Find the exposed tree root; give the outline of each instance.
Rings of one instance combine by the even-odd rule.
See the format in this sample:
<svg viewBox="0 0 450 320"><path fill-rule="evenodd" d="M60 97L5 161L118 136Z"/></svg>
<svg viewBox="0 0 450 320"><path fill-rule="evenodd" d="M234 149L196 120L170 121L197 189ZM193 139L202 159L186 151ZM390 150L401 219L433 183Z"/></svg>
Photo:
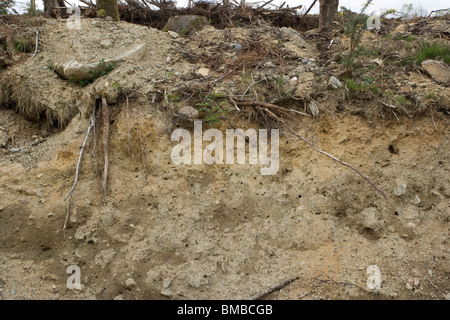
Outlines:
<svg viewBox="0 0 450 320"><path fill-rule="evenodd" d="M109 134L109 108L107 104L106 98L102 97L102 107L101 105L102 113L103 136L104 165L102 177L102 192L103 194L102 199L102 203L106 202L105 201L107 190L107 183L109 168L109 148L108 144Z"/></svg>
<svg viewBox="0 0 450 320"><path fill-rule="evenodd" d="M95 107L90 118L90 124L87 130L86 135L80 150L79 158L76 169L75 178L73 185L71 189L64 199L64 202L68 197L69 199L67 206L67 210L66 219L62 230L66 229L66 228L70 214L70 205L73 193L77 184L83 156L86 144L87 141L91 131L94 128L95 124Z"/></svg>

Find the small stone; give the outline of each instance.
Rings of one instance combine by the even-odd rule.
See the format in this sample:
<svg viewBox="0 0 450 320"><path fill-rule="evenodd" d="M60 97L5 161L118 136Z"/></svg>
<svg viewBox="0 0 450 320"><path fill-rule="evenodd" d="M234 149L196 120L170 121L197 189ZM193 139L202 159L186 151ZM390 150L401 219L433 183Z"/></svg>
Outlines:
<svg viewBox="0 0 450 320"><path fill-rule="evenodd" d="M178 38L179 36L179 34L173 31L168 31L168 34L174 39Z"/></svg>
<svg viewBox="0 0 450 320"><path fill-rule="evenodd" d="M43 174L41 173L40 173L35 177L38 179L42 178Z"/></svg>
<svg viewBox="0 0 450 320"><path fill-rule="evenodd" d="M301 60L303 64L308 64L310 61L306 58L305 58Z"/></svg>
<svg viewBox="0 0 450 320"><path fill-rule="evenodd" d="M111 16L107 16L105 19L105 21L111 22L112 20L113 22L113 18Z"/></svg>
<svg viewBox="0 0 450 320"><path fill-rule="evenodd" d="M412 285L408 282L406 284L406 289L411 290L413 289Z"/></svg>
<svg viewBox="0 0 450 320"><path fill-rule="evenodd" d="M55 215L53 213L49 213L48 212L47 217L51 217Z"/></svg>
<svg viewBox="0 0 450 320"><path fill-rule="evenodd" d="M242 49L242 45L240 44L233 44L233 48L237 51L241 50Z"/></svg>
<svg viewBox="0 0 450 320"><path fill-rule="evenodd" d="M113 45L112 41L108 39L105 39L101 40L100 44L102 48L107 49L107 48L111 48Z"/></svg>
<svg viewBox="0 0 450 320"><path fill-rule="evenodd" d="M406 193L406 184L403 183L399 185L399 186L395 188L394 193L396 196L400 196Z"/></svg>
<svg viewBox="0 0 450 320"><path fill-rule="evenodd" d="M329 80L329 84L334 88L337 89L343 87L343 85L336 77L332 76L331 76Z"/></svg>
<svg viewBox="0 0 450 320"><path fill-rule="evenodd" d="M413 201L414 204L417 205L421 203L421 199L417 196L419 195L416 195Z"/></svg>
<svg viewBox="0 0 450 320"><path fill-rule="evenodd" d="M433 275L433 273L431 269L428 270L428 275L431 276Z"/></svg>
<svg viewBox="0 0 450 320"><path fill-rule="evenodd" d="M16 153L14 152L18 152L22 149L18 148L12 148L8 150L10 150L10 152Z"/></svg>
<svg viewBox="0 0 450 320"><path fill-rule="evenodd" d="M136 283L134 279L130 278L128 279L127 279L125 283L126 287L127 288L131 288L136 286Z"/></svg>
<svg viewBox="0 0 450 320"><path fill-rule="evenodd" d="M199 74L204 77L208 76L210 72L210 69L202 67L203 68L199 68L197 72Z"/></svg>
<svg viewBox="0 0 450 320"><path fill-rule="evenodd" d="M114 296L114 300L124 300L124 299L123 295L119 295L115 297Z"/></svg>
<svg viewBox="0 0 450 320"><path fill-rule="evenodd" d="M180 116L190 119L198 119L199 117L199 112L194 108L190 106L186 106L182 108L178 111L178 112Z"/></svg>

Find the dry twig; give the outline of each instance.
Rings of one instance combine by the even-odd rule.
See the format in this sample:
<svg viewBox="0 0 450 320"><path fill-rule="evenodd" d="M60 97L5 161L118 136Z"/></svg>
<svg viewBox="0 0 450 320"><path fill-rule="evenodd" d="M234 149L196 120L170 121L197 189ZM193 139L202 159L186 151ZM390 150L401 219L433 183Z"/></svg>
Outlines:
<svg viewBox="0 0 450 320"><path fill-rule="evenodd" d="M289 278L270 287L264 291L260 293L254 295L249 299L252 300L257 300L268 294L281 289L287 285L297 279L295 278Z"/></svg>

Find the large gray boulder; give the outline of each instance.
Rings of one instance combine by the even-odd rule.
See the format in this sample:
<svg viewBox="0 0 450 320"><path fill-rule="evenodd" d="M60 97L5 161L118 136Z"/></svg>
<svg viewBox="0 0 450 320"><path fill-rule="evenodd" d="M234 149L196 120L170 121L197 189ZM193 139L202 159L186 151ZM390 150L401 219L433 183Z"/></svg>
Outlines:
<svg viewBox="0 0 450 320"><path fill-rule="evenodd" d="M440 82L446 84L450 84L450 67L445 63L441 61L429 60L427 60L422 62L422 68L426 70L431 76L435 81Z"/></svg>

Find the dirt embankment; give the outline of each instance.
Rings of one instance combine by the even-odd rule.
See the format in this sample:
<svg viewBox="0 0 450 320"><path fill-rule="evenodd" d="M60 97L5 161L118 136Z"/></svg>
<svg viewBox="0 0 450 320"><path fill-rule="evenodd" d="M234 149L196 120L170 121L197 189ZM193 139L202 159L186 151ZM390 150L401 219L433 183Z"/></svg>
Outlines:
<svg viewBox="0 0 450 320"><path fill-rule="evenodd" d="M433 81L428 75L406 70L379 84L408 99L404 104L388 96L379 96L369 89L363 92L329 88L328 77L339 73L341 66L333 61L334 52L318 50L330 41L312 33L300 34L292 29L265 27L224 30L206 29L191 37L173 37L167 33L128 24L84 19L82 32L69 30L53 20L42 26L41 53L3 72L0 81L17 78L20 91L2 85L2 94L27 91L34 105L25 113L35 121L30 122L8 108L0 108L0 137L5 144L0 150L0 291L5 299L41 298L48 299L246 299L287 278L296 279L283 289L266 297L275 299L448 299L449 277L450 136L446 87ZM174 144L169 137L176 128L191 128L191 123L176 116L183 106L196 106L206 129L214 118L206 109L220 106L227 110L215 125L224 133L228 128L261 128L270 123L252 108L235 109L228 96L275 103L297 111L292 126L323 150L361 169L388 195L385 200L359 174L318 153L286 131L281 129L279 170L276 175L262 176L259 165L175 165L170 157ZM109 147L110 170L108 192L103 205L100 185L102 164L100 140L88 139L79 181L73 196L68 228L62 231L68 203L63 200L73 183L76 165L92 110L104 96L111 108ZM82 84L60 78L50 66L72 60L90 63L114 58L139 44L145 47L136 60L132 54L108 73L91 82ZM68 290L66 269L72 265L80 266L82 290ZM368 290L366 269L376 264L381 270L381 290ZM43 112L67 127L54 127L31 116ZM27 102L8 94L1 107L29 106ZM367 43L381 44L381 36L370 34ZM346 40L342 35L335 45L345 47ZM311 101L318 107L319 115L313 116ZM208 90L215 95L213 100L204 98ZM379 103L396 104L397 110ZM58 109L57 101L67 102ZM381 74L389 72L371 67Z"/></svg>

